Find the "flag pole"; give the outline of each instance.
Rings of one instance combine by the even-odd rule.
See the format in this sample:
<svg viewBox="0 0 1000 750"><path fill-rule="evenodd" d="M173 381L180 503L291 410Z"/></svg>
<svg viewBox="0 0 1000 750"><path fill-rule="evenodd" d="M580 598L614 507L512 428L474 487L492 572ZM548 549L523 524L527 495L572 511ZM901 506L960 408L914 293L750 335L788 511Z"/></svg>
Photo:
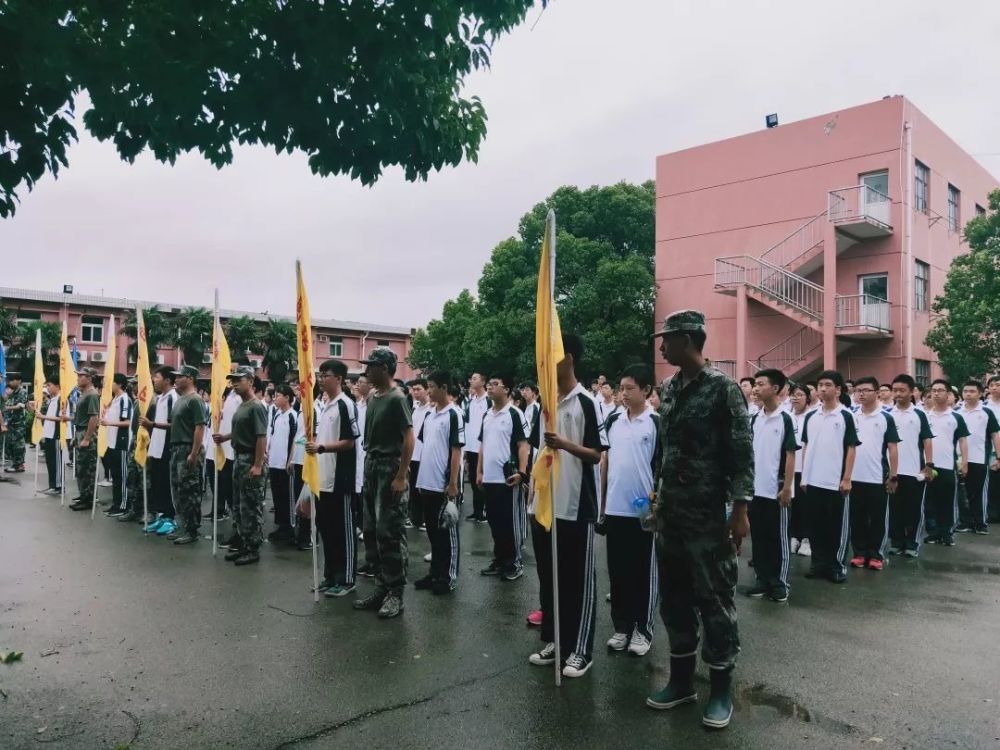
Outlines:
<svg viewBox="0 0 1000 750"><path fill-rule="evenodd" d="M218 511L218 489L219 469L217 455L213 461L213 470L214 478L212 508L212 552L213 558L217 556L218 543L217 543ZM215 317L215 327L213 330L213 344L217 336L219 323L218 317L219 301L218 289L216 287L214 295ZM214 389L218 385L213 377L212 388L213 386L213 399L218 399L222 394L214 394ZM216 351L213 351L213 369L217 366L215 362ZM216 454L218 453L218 447L214 442ZM210 415L210 420L214 422L214 415ZM215 428L214 423L211 427Z"/></svg>
<svg viewBox="0 0 1000 750"><path fill-rule="evenodd" d="M58 470L60 477L60 506L64 505L65 499L66 484L65 457L63 451L63 445L62 441L58 439L58 435L59 425L57 425L57 435L56 439L57 453Z"/></svg>
<svg viewBox="0 0 1000 750"><path fill-rule="evenodd" d="M551 494L551 512L552 516L551 528L552 579L555 658L555 683L556 687L561 687L561 669L560 604L558 566L558 550L556 505L554 479L554 461L549 466ZM550 235L549 240L551 251L549 256L550 268L549 278L551 279L553 299L554 304L556 241L553 220L546 228ZM554 333L553 322L554 318L550 317L549 324L549 335L550 343ZM557 431L558 425L551 425L550 429Z"/></svg>
<svg viewBox="0 0 1000 750"><path fill-rule="evenodd" d="M34 480L34 484L35 494L38 494L39 490L38 483L39 459L40 445L40 441L39 440L35 445L35 459Z"/></svg>
<svg viewBox="0 0 1000 750"><path fill-rule="evenodd" d="M148 493L147 470L145 464L142 468L143 474L143 518L144 532L148 537Z"/></svg>
<svg viewBox="0 0 1000 750"><path fill-rule="evenodd" d="M95 519L98 494L98 480L102 463L99 458L96 462L94 476L94 488L92 502L91 520ZM94 439L96 440L96 434Z"/></svg>

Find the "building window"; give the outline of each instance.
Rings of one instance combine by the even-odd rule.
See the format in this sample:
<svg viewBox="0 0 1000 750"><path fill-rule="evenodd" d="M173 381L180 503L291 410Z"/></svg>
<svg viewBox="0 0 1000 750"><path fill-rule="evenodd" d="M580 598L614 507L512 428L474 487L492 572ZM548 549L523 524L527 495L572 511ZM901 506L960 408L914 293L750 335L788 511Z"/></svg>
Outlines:
<svg viewBox="0 0 1000 750"><path fill-rule="evenodd" d="M41 312L18 310L16 320L17 324L27 324L40 321L41 319Z"/></svg>
<svg viewBox="0 0 1000 750"><path fill-rule="evenodd" d="M339 357L343 356L343 344L342 337L331 336L329 339L329 355L332 357Z"/></svg>
<svg viewBox="0 0 1000 750"><path fill-rule="evenodd" d="M949 230L954 232L959 230L960 222L960 191L949 183L948 188L948 222Z"/></svg>
<svg viewBox="0 0 1000 750"><path fill-rule="evenodd" d="M386 340L378 340L377 343L377 347L384 348L390 348L390 341Z"/></svg>
<svg viewBox="0 0 1000 750"><path fill-rule="evenodd" d="M929 360L915 359L915 379L922 388L926 388L930 382L931 378L930 373L930 364Z"/></svg>
<svg viewBox="0 0 1000 750"><path fill-rule="evenodd" d="M929 308L930 284L930 265L919 260L915 262L915 293L914 306L916 311L926 312Z"/></svg>
<svg viewBox="0 0 1000 750"><path fill-rule="evenodd" d="M103 334L104 318L97 316L83 316L82 321L81 338L84 343L103 343Z"/></svg>
<svg viewBox="0 0 1000 750"><path fill-rule="evenodd" d="M929 168L919 161L915 161L915 183L914 187L915 193L914 205L915 209L923 212L927 212L929 207Z"/></svg>
<svg viewBox="0 0 1000 750"><path fill-rule="evenodd" d="M977 217L982 216L986 214L986 210L980 204L975 204L975 213Z"/></svg>

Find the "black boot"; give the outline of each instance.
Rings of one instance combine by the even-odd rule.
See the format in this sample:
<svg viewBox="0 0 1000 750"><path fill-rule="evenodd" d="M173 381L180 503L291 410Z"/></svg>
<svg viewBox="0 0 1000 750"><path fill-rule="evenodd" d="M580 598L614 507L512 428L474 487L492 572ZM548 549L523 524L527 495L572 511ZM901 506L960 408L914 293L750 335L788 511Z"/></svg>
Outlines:
<svg viewBox="0 0 1000 750"><path fill-rule="evenodd" d="M685 656L670 656L670 677L667 686L661 690L647 697L646 702L647 706L660 710L666 710L696 700L697 696L693 686L693 677L696 665L697 655L693 653Z"/></svg>
<svg viewBox="0 0 1000 750"><path fill-rule="evenodd" d="M702 722L707 727L718 729L727 727L730 722L733 711L732 696L732 676L733 667L722 669L710 668L710 679L711 691L709 700L704 710Z"/></svg>

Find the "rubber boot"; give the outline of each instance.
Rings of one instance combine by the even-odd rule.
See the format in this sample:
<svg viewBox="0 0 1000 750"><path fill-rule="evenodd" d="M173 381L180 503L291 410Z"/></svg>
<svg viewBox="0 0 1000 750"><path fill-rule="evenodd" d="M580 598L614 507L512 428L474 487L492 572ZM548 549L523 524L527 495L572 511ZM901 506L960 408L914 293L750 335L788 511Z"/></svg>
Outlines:
<svg viewBox="0 0 1000 750"><path fill-rule="evenodd" d="M693 653L688 655L680 656L670 655L670 676L667 686L646 698L647 706L659 710L667 710L686 703L693 702L698 698L693 686L693 679L697 658L697 654Z"/></svg>
<svg viewBox="0 0 1000 750"><path fill-rule="evenodd" d="M730 722L733 713L732 692L732 676L733 666L723 669L710 668L710 684L711 688L709 700L704 710L702 722L707 728L720 729L727 727Z"/></svg>

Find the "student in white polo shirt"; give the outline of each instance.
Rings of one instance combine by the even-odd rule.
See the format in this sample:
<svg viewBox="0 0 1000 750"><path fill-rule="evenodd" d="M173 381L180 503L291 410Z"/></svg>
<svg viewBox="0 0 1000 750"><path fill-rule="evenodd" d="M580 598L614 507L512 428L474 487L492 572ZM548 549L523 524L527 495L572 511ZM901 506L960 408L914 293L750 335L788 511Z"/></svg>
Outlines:
<svg viewBox="0 0 1000 750"><path fill-rule="evenodd" d="M415 440L413 455L410 462L409 485L410 490L408 498L409 508L409 515L407 527L421 529L424 523L424 514L421 505L421 497L416 490L416 480L419 474L419 468L422 452L422 443L419 437L423 420L431 408L427 392L427 381L422 378L411 379L407 384L412 400L412 417Z"/></svg>
<svg viewBox="0 0 1000 750"><path fill-rule="evenodd" d="M793 488L793 499L789 517L790 553L811 557L808 528L808 516L806 510L806 492L801 488L802 466L801 437L806 415L814 410L809 406L810 392L807 385L796 383L789 388L789 402L791 406L789 414L793 422L797 447L795 455L795 478Z"/></svg>
<svg viewBox="0 0 1000 750"><path fill-rule="evenodd" d="M853 548L852 567L882 570L884 566L889 524L889 493L896 491L898 483L898 444L900 440L893 417L885 411L879 401L879 383L874 377L862 377L855 382L855 394L858 399L859 409L855 417L860 444L857 448L853 471L850 506L851 538Z"/></svg>
<svg viewBox="0 0 1000 750"><path fill-rule="evenodd" d="M960 532L974 532L978 534L988 534L988 468L1000 468L997 458L1000 454L1000 426L994 413L983 405L983 385L977 381L969 380L964 385L962 391L963 401L957 411L965 422L970 434L968 440L968 470L965 481L966 493L961 522L955 529Z"/></svg>
<svg viewBox="0 0 1000 750"><path fill-rule="evenodd" d="M462 448L465 442L464 417L449 396L450 378L445 372L434 372L427 379L427 390L430 405L421 425L420 439L423 445L419 472L416 482L424 515L424 524L431 547L430 573L413 583L417 590L429 590L438 595L448 594L456 588L459 560L459 531L457 525L442 529L439 518L443 507L449 499L458 500L461 475Z"/></svg>
<svg viewBox="0 0 1000 750"><path fill-rule="evenodd" d="M469 380L469 392L464 409L464 419L466 427L466 436L465 455L469 480L472 481L473 511L466 520L486 523L486 509L485 492L474 482L478 472L478 464L480 457L480 446L478 438L481 431L483 418L490 404L485 390L485 381L481 373L473 373Z"/></svg>
<svg viewBox="0 0 1000 750"><path fill-rule="evenodd" d="M844 583L846 579L846 559L849 525L849 498L856 448L858 441L853 414L841 403L844 381L839 371L828 370L821 373L817 381L817 389L822 405L807 416L803 428L802 440L804 453L802 483L810 516L810 529L812 553L810 571L805 575L809 578L824 578L835 583Z"/></svg>
<svg viewBox="0 0 1000 750"><path fill-rule="evenodd" d="M297 430L297 415L291 408L292 391L288 385L282 384L275 388L272 403L268 409L267 424L267 442L266 447L269 484L273 500L275 529L268 536L270 543L295 543L295 533L292 527L292 508L294 501L291 497L288 469L291 451Z"/></svg>
<svg viewBox="0 0 1000 750"><path fill-rule="evenodd" d="M487 394L492 404L484 416L479 437L480 449L476 481L486 495L486 512L493 539L493 561L480 572L485 576L498 576L507 581L517 580L523 573L520 551L522 488L527 485L527 473L529 456L528 429L523 413L509 401L513 381L506 375L492 375L487 384Z"/></svg>
<svg viewBox="0 0 1000 750"><path fill-rule="evenodd" d="M1000 521L1000 453L995 456L998 460L990 466L987 482L987 494L988 498L987 511L987 520ZM984 408L992 412L1000 425L1000 375L993 375L987 381L987 398L983 401Z"/></svg>
<svg viewBox="0 0 1000 750"><path fill-rule="evenodd" d="M606 445L594 402L587 390L577 381L575 369L583 356L583 343L578 335L563 333L562 340L565 357L557 366L558 394L557 427L546 424L543 411L539 424L540 437L546 446L559 451L559 471L553 491L553 508L558 537L560 636L563 653L570 652L563 667L563 676L582 677L591 666L596 608L596 576L593 526L598 517L597 488L593 469ZM529 657L530 663L539 666L553 665L555 659L551 535L536 521L532 521L532 533L543 615L541 635L544 646Z"/></svg>
<svg viewBox="0 0 1000 750"><path fill-rule="evenodd" d="M133 404L126 391L127 379L123 373L117 373L113 375L112 392L113 399L102 417L102 423L106 426L107 450L105 455L106 463L111 470L113 493L113 503L104 515L111 517L122 517L127 511L129 504L127 477L128 451L131 438L130 432Z"/></svg>
<svg viewBox="0 0 1000 750"><path fill-rule="evenodd" d="M651 646L658 594L658 578L654 533L644 527L634 501L643 498L648 499L647 512L655 499L655 478L660 468L659 415L645 402L652 390L653 378L650 369L643 365L632 365L623 372L620 381L624 410L611 415L604 426L609 449L601 456L602 506L602 526L607 538L607 558L611 597L611 618L615 631L606 644L613 651L627 651L636 656L646 655Z"/></svg>
<svg viewBox="0 0 1000 750"><path fill-rule="evenodd" d="M789 532L790 507L794 496L795 457L799 449L792 417L779 403L779 396L786 386L787 378L779 369L764 369L755 374L755 391L762 407L751 418L754 460L754 496L749 509L749 514L756 585L748 591L751 598L769 597L772 601L783 602L788 600Z"/></svg>
<svg viewBox="0 0 1000 750"><path fill-rule="evenodd" d="M914 404L915 381L910 375L900 374L895 377L892 384L892 390L895 406L889 413L893 419L900 439L898 447L898 480L890 497L889 519L890 555L905 555L912 558L918 557L922 544L925 521L925 502L927 485L932 476L934 462L932 434L926 413Z"/></svg>
<svg viewBox="0 0 1000 750"><path fill-rule="evenodd" d="M950 383L944 379L935 379L931 385L932 408L926 413L933 436L934 470L938 473L928 487L928 497L934 523L929 525L929 533L923 542L955 546L954 530L957 520L958 501L957 497L958 481L956 471L956 458L960 458L958 471L964 478L968 468L968 441L969 431L963 418L949 406L949 397L952 393Z"/></svg>

